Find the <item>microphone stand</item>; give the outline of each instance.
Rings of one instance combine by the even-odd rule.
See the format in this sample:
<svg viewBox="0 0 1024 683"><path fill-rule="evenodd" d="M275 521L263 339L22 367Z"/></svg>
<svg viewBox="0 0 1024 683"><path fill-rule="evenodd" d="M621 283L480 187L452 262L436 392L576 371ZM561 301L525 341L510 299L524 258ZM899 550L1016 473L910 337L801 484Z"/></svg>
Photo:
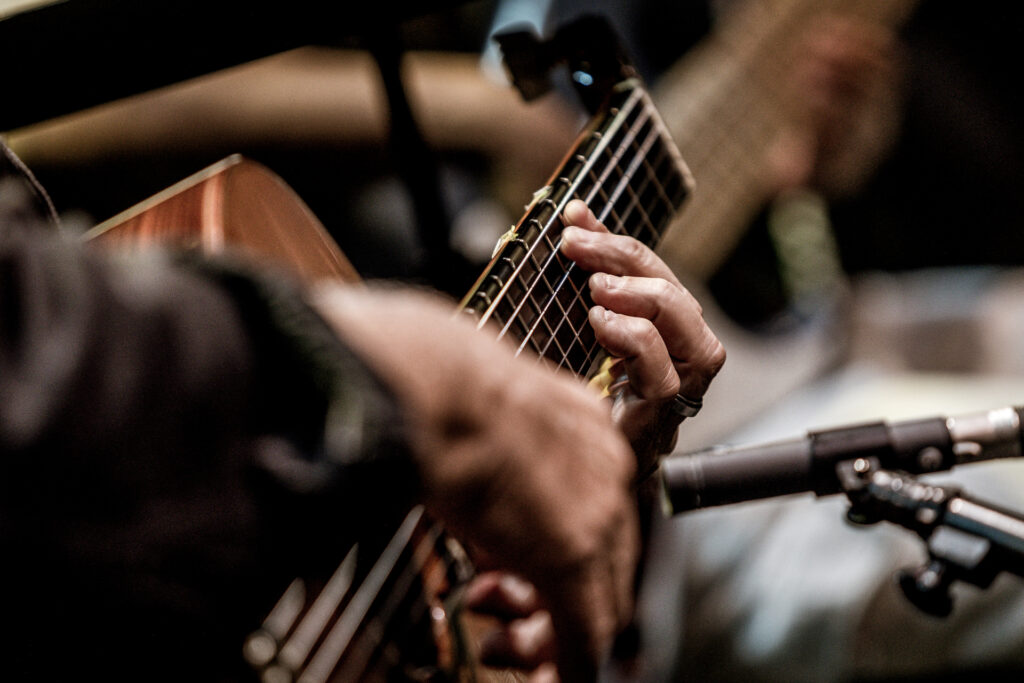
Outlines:
<svg viewBox="0 0 1024 683"><path fill-rule="evenodd" d="M876 457L865 457L838 462L836 472L843 492L852 504L846 515L855 524L871 524L886 520L915 532L925 541L929 558L921 567L900 571L899 585L910 602L928 614L943 617L951 613L953 605L950 587L955 581L962 581L985 589L1003 570L1024 577L1024 516L963 495L958 487L925 484L910 474L884 469Z"/></svg>

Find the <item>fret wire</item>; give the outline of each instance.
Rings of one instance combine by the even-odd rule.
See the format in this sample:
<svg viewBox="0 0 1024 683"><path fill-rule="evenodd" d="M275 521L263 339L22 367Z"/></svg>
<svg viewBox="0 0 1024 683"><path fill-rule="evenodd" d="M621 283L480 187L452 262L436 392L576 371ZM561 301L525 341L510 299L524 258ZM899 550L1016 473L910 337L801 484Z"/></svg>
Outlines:
<svg viewBox="0 0 1024 683"><path fill-rule="evenodd" d="M655 173L654 166L649 164L649 163L645 158L645 164L647 164L647 174L654 183L659 193L666 204L670 207L674 207L675 204L672 198L667 195L665 191L665 186L661 181L659 175Z"/></svg>
<svg viewBox="0 0 1024 683"><path fill-rule="evenodd" d="M558 205L558 210L554 212L545 229L542 238L538 238L538 243L542 239L547 241L552 248L539 270L543 274L555 261L560 251L561 239L560 232L557 242L552 243L550 237L550 227L560 220L565 206L575 195L566 194L566 198ZM517 316L525 300L533 295L537 284L541 281L538 275L526 289L525 293L519 303L515 308L512 315ZM609 163L609 167L598 181L596 187L600 187L601 180L608 175L619 155L615 155ZM507 322L499 334L499 339L507 334L509 327ZM585 201L589 206L593 199L594 189ZM520 345L518 352L522 351L523 345ZM532 334L532 330L528 335Z"/></svg>
<svg viewBox="0 0 1024 683"><path fill-rule="evenodd" d="M608 212L632 179L639 165L655 140L660 139L659 130L655 127L650 131L641 148L640 153L633 160L620 180L618 186L612 194L612 199L597 214L602 223L606 219ZM566 276L562 278L559 287L563 286L574 269L575 264L570 263L566 269ZM603 189L599 184L591 191L591 195L588 199L588 203L592 202L595 195ZM525 339L519 348L520 353L525 346ZM542 351L542 355L550 346L549 342ZM644 122L638 121L637 127L642 127ZM626 145L635 144L635 140L630 140ZM617 161L621 154L613 158L613 162ZM526 296L530 296L533 291L528 291ZM602 177L607 178L608 171ZM533 329L528 334L532 337Z"/></svg>
<svg viewBox="0 0 1024 683"><path fill-rule="evenodd" d="M645 156L649 151L655 140L660 138L656 129L652 129L648 134L642 145L639 149L639 153L624 173L604 207L595 213L601 222L605 221L609 212L623 192L627 189L636 172L637 167L644 161ZM587 202L588 206L592 205L595 196L603 191L603 187L599 184L593 188ZM566 269L570 271L575 264L570 262ZM532 288L525 293L529 296ZM628 144L633 144L636 140L631 140ZM608 177L606 172L603 177ZM642 122L637 123L642 126Z"/></svg>
<svg viewBox="0 0 1024 683"><path fill-rule="evenodd" d="M651 217L651 208L658 208L653 206L653 202L649 203L641 201L641 197L646 190L653 185L656 192L660 197L663 203L671 211L675 205L667 195L658 175L654 171L655 165L650 163L645 159L643 163L645 172L645 179L638 193L633 193L633 204L638 209L641 219L636 232L633 237L638 238L642 229L646 227L654 235L658 235L659 231Z"/></svg>
<svg viewBox="0 0 1024 683"><path fill-rule="evenodd" d="M560 279L557 288L559 292L566 282L571 282L571 277L574 271L575 263L570 263L565 269L564 273ZM575 284L573 283L574 288L576 291L574 302L582 300L580 294L581 290L575 287ZM548 300L545 310L550 310L551 302L556 300L558 296L554 296ZM551 342L549 341L546 347L541 353L546 354L547 350L550 346ZM560 324L564 324L565 320L565 316L564 315ZM568 360L567 358L563 358L563 360Z"/></svg>
<svg viewBox="0 0 1024 683"><path fill-rule="evenodd" d="M564 282L560 282L550 301L556 303L561 312L561 314L555 327L556 336L563 327L568 324L574 336L578 336L578 333L573 326L571 317L569 315L580 301L580 289L570 278L569 282L575 291L575 295L570 295L569 302L564 302L558 297L562 294ZM558 345L562 345L560 340L556 340Z"/></svg>
<svg viewBox="0 0 1024 683"><path fill-rule="evenodd" d="M674 164L675 160L664 145L659 148L654 164L649 162L649 155L645 155L642 161L645 167L645 179L638 192L632 188L627 188L632 196L630 207L635 203L642 213L642 224L637 226L637 230L632 236L639 239L641 230L646 226L655 238L659 237L666 224L676 210L677 200L667 192L667 185L678 183L678 192L686 192L686 177L680 174L670 175L669 171L678 170ZM652 219L649 209L651 205L640 200L641 195L652 182L663 202L662 208L666 211L664 218L657 220ZM655 170L664 163L668 166L664 174L660 174ZM662 183L662 175L668 175L669 183Z"/></svg>
<svg viewBox="0 0 1024 683"><path fill-rule="evenodd" d="M585 350L585 354L581 360L579 369L573 368L574 372L579 375L583 375L593 364L594 359L603 347L596 342L596 335L593 335L593 338L587 342L580 339L581 347Z"/></svg>
<svg viewBox="0 0 1024 683"><path fill-rule="evenodd" d="M565 281L572 286L573 292L568 306L564 307L566 314L562 318L558 326L560 330L566 327L570 332L572 337L564 346L559 339L557 344L562 354L562 360L558 364L559 368L570 363L570 353L577 342L581 348L586 349L586 344L583 339L582 335L586 330L590 329L587 324L586 309L581 322L581 328L577 329L568 313L572 311L577 304L585 306L583 302L584 292L571 278L567 271ZM582 369L572 368L578 374L582 373ZM588 343L592 346L594 341L589 339ZM547 349L542 352L546 355Z"/></svg>
<svg viewBox="0 0 1024 683"><path fill-rule="evenodd" d="M597 147L591 154L591 158L585 160L584 165L578 172L577 178L568 187L564 199L558 204L551 203L554 209L554 214L542 228L541 236L549 232L570 198L574 196L580 183L597 160L599 153L609 145L609 139L619 130L627 115L631 112L638 102L645 101L646 94L639 88L635 88L621 106L613 127L601 135L601 139ZM493 309L493 304L479 317L478 326L482 328L489 318ZM509 277L509 282L519 276L522 266L522 261ZM495 301L499 300L504 297L508 286L508 282L495 297ZM539 240L528 248L524 258L529 257ZM507 323L499 334L499 338L507 332Z"/></svg>
<svg viewBox="0 0 1024 683"><path fill-rule="evenodd" d="M493 318L503 323L507 321L514 326L513 332L521 337L527 334L530 330L534 318L522 315L522 310L519 315L513 315L514 312L511 306L507 301L503 300L493 313ZM531 345L536 352L540 354L540 348L537 342L543 343L543 340L531 339Z"/></svg>
<svg viewBox="0 0 1024 683"><path fill-rule="evenodd" d="M645 109L646 116L637 120L631 128L630 133L609 160L608 164L598 179L594 187L585 201L589 206L592 202L595 195L602 190L602 184L611 172L616 168L626 149L635 143L635 130L642 127L650 117L653 109L649 107ZM638 160L634 159L625 172L619 182L619 186L612 196L617 197L623 185L628 183L638 164ZM643 146L644 153L651 146L658 133L656 128L653 128ZM547 269L554 260L554 256L559 253L560 239L542 268ZM550 226L561 216L561 211L557 211L548 222ZM602 221L607 212L607 206L599 211L598 219ZM528 297L533 294L534 286L530 285L524 297ZM498 337L505 336L509 327L507 322ZM521 353L527 342L523 340L516 352ZM566 275L572 272L574 264L570 263L566 268ZM562 208L570 201L566 198L562 204ZM519 309L523 305L521 301L516 308ZM563 276L559 286L566 280ZM549 300L545 310L551 305ZM527 336L533 336L531 331ZM549 231L545 230L546 237Z"/></svg>
<svg viewBox="0 0 1024 683"><path fill-rule="evenodd" d="M624 182L620 182L619 185L610 197L610 201L606 205L597 218L603 223L608 212L618 198L628 185L628 182L634 178L637 167L642 163L644 163L645 157L656 140L662 139L656 126L648 135L637 155L636 155L623 175Z"/></svg>
<svg viewBox="0 0 1024 683"><path fill-rule="evenodd" d="M596 334L595 336L594 342L592 342L587 350L587 353L581 365L580 373L584 372L589 367L593 364L594 360L603 347L596 343Z"/></svg>
<svg viewBox="0 0 1024 683"><path fill-rule="evenodd" d="M528 338L532 339L535 334L537 329L543 324L547 337L545 341L534 344L534 347L540 355L544 355L552 340L555 336L557 328L553 328L547 318L547 309L538 301L533 297L527 296L523 299L536 312L536 317L532 325L527 327L524 333L524 339ZM542 270L537 276L538 280L543 280L552 299L555 295L555 290L547 279L546 273Z"/></svg>
<svg viewBox="0 0 1024 683"><path fill-rule="evenodd" d="M658 127L652 127L637 154L621 177L616 188L610 196L610 201L601 209L595 213L602 222L606 219L608 212L632 179L638 167L649 150L656 140L662 139ZM565 269L565 273L559 283L558 288L562 287L574 271L576 265L570 262ZM588 206L593 200L594 196L604 190L599 183L592 191L587 200ZM524 339L517 350L519 354L533 335L533 329L531 329L526 339ZM621 157L624 149L620 149L618 153L612 158L611 163L617 163ZM631 139L623 143L623 147L635 145L635 139ZM612 170L610 166L602 176L602 182ZM642 127L646 120L638 121L634 127ZM531 296L534 287L530 287L526 293L527 297ZM550 305L550 299L545 307L545 314ZM546 349L550 347L550 341L542 352L546 354ZM545 268L554 260L550 259L545 265Z"/></svg>
<svg viewBox="0 0 1024 683"><path fill-rule="evenodd" d="M640 197L646 187L652 183L660 184L657 174L653 173L653 166L644 161L645 171L643 183L637 188L627 185L624 190L630 198L628 203L624 208L619 217L615 219L620 233L625 233L626 220L632 213L634 209L639 209L640 219L642 224L637 226L637 230L632 233L626 233L635 238L639 238L640 232L645 225L656 237L659 231L650 217L645 205L640 201ZM659 152L658 163L666 157L663 146ZM610 213L615 213L615 203L610 203L609 208ZM668 200L667 205L674 208L674 203ZM668 197L662 191L663 198ZM604 219L607 225L607 218Z"/></svg>
<svg viewBox="0 0 1024 683"><path fill-rule="evenodd" d="M632 144L634 140L630 139L623 142L620 149L610 159L607 167L598 180L586 201L589 207L593 203L594 197L603 190L602 184L613 169L617 167L617 162L621 159L624 148ZM559 241L555 246L552 254L544 265L544 270L547 270L552 264L556 262L556 255L560 254L561 239L559 235ZM573 270L574 263L569 262L563 269L565 273L560 280L558 285L555 290L555 294L563 286L566 281L567 276L571 274ZM526 342L535 332L531 330L519 346L516 352L520 353L525 346ZM632 178L628 175L624 175L618 182L620 187L624 184L628 183ZM535 287L536 286L532 285L527 288L525 298L534 295ZM596 212L602 220L607 207ZM551 304L551 299L549 299L544 312L546 313ZM616 196L622 190L618 188L613 195ZM634 127L641 126L643 122L638 122ZM635 164L632 164L630 168L635 170ZM517 308L522 306L522 302L520 302ZM553 220L558 217L554 215Z"/></svg>
<svg viewBox="0 0 1024 683"><path fill-rule="evenodd" d="M633 214L635 209L639 209L638 213L642 221L648 221L646 213L642 210L639 200L639 194L631 188L627 188L627 193L629 200L621 212L616 212L614 205L606 221L610 219L614 220L621 232L624 232L626 224ZM632 237L636 238L638 234L631 234Z"/></svg>

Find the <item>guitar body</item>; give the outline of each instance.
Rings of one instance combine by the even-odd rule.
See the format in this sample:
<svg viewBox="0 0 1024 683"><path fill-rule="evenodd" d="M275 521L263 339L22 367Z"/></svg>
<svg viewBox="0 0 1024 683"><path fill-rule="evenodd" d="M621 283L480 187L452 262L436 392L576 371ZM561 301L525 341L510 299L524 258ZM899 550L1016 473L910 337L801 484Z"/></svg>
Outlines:
<svg viewBox="0 0 1024 683"><path fill-rule="evenodd" d="M112 248L133 250L159 245L200 250L208 255L235 249L265 265L290 272L308 282L327 278L352 283L359 281L359 275L308 207L284 181L260 164L235 154L183 180L149 199L93 228L85 236L86 240Z"/></svg>

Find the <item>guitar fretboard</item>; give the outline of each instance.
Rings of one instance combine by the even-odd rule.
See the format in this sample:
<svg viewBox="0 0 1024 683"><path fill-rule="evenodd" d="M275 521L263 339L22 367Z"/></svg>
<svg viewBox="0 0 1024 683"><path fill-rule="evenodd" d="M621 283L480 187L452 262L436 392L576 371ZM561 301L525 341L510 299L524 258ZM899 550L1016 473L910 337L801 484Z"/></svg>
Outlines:
<svg viewBox="0 0 1024 683"><path fill-rule="evenodd" d="M549 182L536 196L519 223L503 238L490 264L462 303L463 310L477 316L480 325L490 322L498 324L501 336L508 336L519 344L519 352L528 349L584 377L591 372L600 351L586 317L590 302L586 284L588 274L560 254L562 215L569 201L581 198L612 232L631 236L654 248L670 222L692 191L693 183L689 172L645 90L635 80L624 81L583 132Z"/></svg>

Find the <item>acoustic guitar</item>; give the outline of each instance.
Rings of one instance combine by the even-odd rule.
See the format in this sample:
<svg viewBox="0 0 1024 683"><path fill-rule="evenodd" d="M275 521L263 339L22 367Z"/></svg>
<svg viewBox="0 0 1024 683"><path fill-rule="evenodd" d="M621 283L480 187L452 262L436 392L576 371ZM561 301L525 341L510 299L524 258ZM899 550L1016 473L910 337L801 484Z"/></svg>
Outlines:
<svg viewBox="0 0 1024 683"><path fill-rule="evenodd" d="M666 124L700 182L692 198L690 209L675 220L661 246L660 254L672 268L706 281L727 258L759 212L773 199L777 191L772 180L771 151L791 129L801 130L806 124L805 104L794 98L787 73L794 68L794 41L823 16L833 13L896 30L909 19L920 0L760 0L726 3L711 33L679 59L659 80L652 97L666 114Z"/></svg>
<svg viewBox="0 0 1024 683"><path fill-rule="evenodd" d="M642 83L625 69L613 81L591 118L545 186L535 193L521 219L499 241L490 262L459 306L466 315L516 341L520 353L533 353L575 373L610 394L615 391L618 372L615 362L602 351L588 323L587 274L559 254L563 209L572 198L582 199L611 231L632 236L653 248L692 190L692 178ZM245 644L244 655L264 681L466 681L479 677L459 609L459 590L472 575L472 564L463 549L418 507L405 516L389 539L353 547L333 575L325 579L297 577ZM215 253L228 249L239 250L294 272L311 282L326 277L357 283L356 272L312 213L283 181L258 163L234 156L204 170L91 230L88 239L117 248L140 248L155 241Z"/></svg>

